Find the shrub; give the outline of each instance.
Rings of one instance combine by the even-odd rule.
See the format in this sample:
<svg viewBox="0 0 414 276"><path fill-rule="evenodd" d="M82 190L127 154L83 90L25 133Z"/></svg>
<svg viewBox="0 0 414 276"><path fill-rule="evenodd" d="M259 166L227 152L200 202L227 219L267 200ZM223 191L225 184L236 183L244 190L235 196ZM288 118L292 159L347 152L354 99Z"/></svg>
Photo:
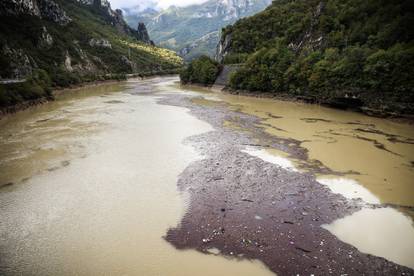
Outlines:
<svg viewBox="0 0 414 276"><path fill-rule="evenodd" d="M266 10L251 17L242 19L222 31L223 35L231 35L229 50L222 63L235 63L245 59L245 64L229 78L231 88L259 91L281 92L293 95L310 96L317 99L325 100L350 95L363 99L366 105L379 108L383 105L403 106L414 106L414 52L412 2L403 0L390 1L380 0L339 0L323 1L317 0L299 1L276 0Z"/></svg>
<svg viewBox="0 0 414 276"><path fill-rule="evenodd" d="M185 68L181 70L180 75L181 82L185 84L188 83L196 83L206 85L210 85L214 83L221 69L218 63L207 56L202 56L198 58L191 61L189 65Z"/></svg>
<svg viewBox="0 0 414 276"><path fill-rule="evenodd" d="M230 53L224 57L223 64L238 64L243 63L247 60L248 56L248 54L246 53Z"/></svg>
<svg viewBox="0 0 414 276"><path fill-rule="evenodd" d="M293 61L294 53L281 43L278 43L276 47L272 48L263 48L251 55L243 68L231 76L230 81L230 86L236 89L245 89L255 91L281 91L285 89L287 85L285 77L285 73Z"/></svg>

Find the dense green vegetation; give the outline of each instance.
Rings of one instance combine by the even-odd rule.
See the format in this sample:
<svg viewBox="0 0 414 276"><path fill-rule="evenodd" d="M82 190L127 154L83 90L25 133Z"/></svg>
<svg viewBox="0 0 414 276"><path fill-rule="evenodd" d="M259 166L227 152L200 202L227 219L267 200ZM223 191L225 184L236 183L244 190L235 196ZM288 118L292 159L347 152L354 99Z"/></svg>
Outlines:
<svg viewBox="0 0 414 276"><path fill-rule="evenodd" d="M182 69L180 73L180 79L183 84L192 83L202 84L206 86L208 85L212 85L215 81L220 71L220 67L219 63L213 60L207 56L202 56L198 58L191 61L186 68Z"/></svg>
<svg viewBox="0 0 414 276"><path fill-rule="evenodd" d="M28 78L25 82L20 83L16 83L4 85L5 84L0 84L0 107L4 107L14 105L23 102L40 98L52 99L51 88L51 81L49 76L46 71L40 69L33 72L32 77Z"/></svg>
<svg viewBox="0 0 414 276"><path fill-rule="evenodd" d="M223 60L223 64L237 64L244 63L247 59L249 55L246 53L230 53L226 55Z"/></svg>
<svg viewBox="0 0 414 276"><path fill-rule="evenodd" d="M262 91L312 97L322 101L340 97L350 96L358 98L367 106L410 113L414 113L414 28L414 2L410 0L295 0L280 0L274 2L268 9L252 17L243 19L224 29L222 39L228 34L232 38L223 63L245 63L243 67L231 77L230 84L231 88L255 91Z"/></svg>
<svg viewBox="0 0 414 276"><path fill-rule="evenodd" d="M83 5L73 0L55 0L72 20L69 24L64 26L35 16L26 15L10 16L0 16L0 78L12 78L15 69L16 59L23 59L15 56L27 56L31 67L42 69L51 79L50 86L59 87L65 87L84 82L109 79L125 79L125 74L134 73L145 75L178 72L182 63L181 59L172 51L156 47L140 42L133 37L119 32L108 20L108 15L102 10L94 6ZM30 96L18 92L15 96L11 94L21 90L20 86L27 86L34 82L30 80L24 84L2 85L2 104L19 102L19 99L25 100ZM91 38L98 39L104 39L110 43L110 47L98 47L90 44ZM47 32L52 38L54 42L50 45L44 45L42 39L43 27L46 27ZM65 65L66 56L70 56L72 70L68 70ZM10 56L2 53L8 48L14 53ZM43 95L38 88L33 95Z"/></svg>

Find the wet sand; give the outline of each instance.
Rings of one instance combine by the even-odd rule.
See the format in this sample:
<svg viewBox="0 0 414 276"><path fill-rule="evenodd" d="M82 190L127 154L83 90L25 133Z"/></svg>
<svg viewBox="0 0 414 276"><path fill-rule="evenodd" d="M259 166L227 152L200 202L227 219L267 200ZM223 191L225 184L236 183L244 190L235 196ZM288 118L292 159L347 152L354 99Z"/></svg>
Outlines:
<svg viewBox="0 0 414 276"><path fill-rule="evenodd" d="M161 99L162 104L181 106L190 109L191 114L213 126L215 130L188 138L184 142L191 145L206 158L193 162L180 175L178 182L179 189L190 194L189 208L178 227L170 229L165 238L178 249L194 249L208 253L211 249L219 250L222 255L261 260L274 272L280 275L312 274L319 275L413 275L413 270L385 259L361 252L355 247L340 240L323 226L330 224L339 219L365 208L385 208L386 205L366 203L361 199L351 199L331 192L329 188L316 180L316 173L339 173L324 167L320 164L303 172L287 169L246 153L245 148L251 146L282 148L284 152L301 159L306 158L306 152L296 140L269 135L264 128L258 126L262 118L236 111L232 111L222 103L218 104L199 104L206 100L200 99L197 104L186 96L176 95Z"/></svg>

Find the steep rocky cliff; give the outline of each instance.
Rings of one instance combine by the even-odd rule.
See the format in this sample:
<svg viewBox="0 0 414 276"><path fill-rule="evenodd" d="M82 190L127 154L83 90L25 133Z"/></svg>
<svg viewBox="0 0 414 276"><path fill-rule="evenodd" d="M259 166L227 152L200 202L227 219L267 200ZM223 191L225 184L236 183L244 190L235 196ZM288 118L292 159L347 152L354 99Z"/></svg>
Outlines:
<svg viewBox="0 0 414 276"><path fill-rule="evenodd" d="M123 19L121 10L112 10L108 1L104 0L84 0L68 1L46 0L4 0L0 5L0 13L2 20L0 45L2 67L0 73L0 77L7 78L21 78L29 76L33 68L43 68L52 73L60 68L70 72L77 72L81 75L110 72L112 67L113 72L129 71L121 59L127 55L127 43L133 43L134 37L138 43L152 44L144 24L139 24L137 31L128 26ZM113 40L118 36L126 41L120 53L100 50L104 48L112 49ZM132 47L134 56L139 54L139 48L144 56L151 55L152 48L155 54L157 48L147 47L143 45L139 47ZM145 65L151 65L151 61L146 58L149 62L144 61ZM152 58L157 59L157 53ZM116 62L116 55L120 57ZM174 54L170 53L174 60ZM141 66L132 66L136 68Z"/></svg>
<svg viewBox="0 0 414 276"><path fill-rule="evenodd" d="M124 19L123 12L121 9L112 10L109 0L76 0L77 2L82 4L96 9L100 11L113 26L117 29L119 33L129 35L135 37L142 42L150 44L149 36L147 37L143 37L142 32L142 25L141 28L138 24L138 29L136 30L132 28L128 25ZM145 24L143 27L145 28Z"/></svg>
<svg viewBox="0 0 414 276"><path fill-rule="evenodd" d="M145 23L152 38L156 44L172 49L178 52L187 60L205 54L213 57L219 37L219 32L222 27L232 23L240 18L252 15L266 8L271 2L271 0L209 0L199 4L182 7L171 6L167 9L156 11L148 8L140 10L134 13L132 9L128 9L128 15L126 19L131 26L136 26L137 22L143 22Z"/></svg>
<svg viewBox="0 0 414 276"><path fill-rule="evenodd" d="M221 36L216 49L215 59L220 62L223 62L225 57L231 50L231 48L230 47L232 42L231 33L225 33L225 34Z"/></svg>
<svg viewBox="0 0 414 276"><path fill-rule="evenodd" d="M142 41L149 44L154 44L150 39L148 32L144 23L140 22L138 23L137 32L137 38Z"/></svg>
<svg viewBox="0 0 414 276"><path fill-rule="evenodd" d="M121 10L112 10L108 1L104 0L1 0L0 5L0 86L5 83L18 83L24 81L31 81L35 77L50 78L54 86L66 86L85 81L115 77L121 74L133 73L150 74L155 72L177 70L181 63L181 59L172 51L153 46L144 25L140 25L138 29L131 28L124 21ZM20 100L4 87L0 87L0 104L12 104Z"/></svg>
<svg viewBox="0 0 414 276"><path fill-rule="evenodd" d="M15 16L30 15L45 19L52 21L61 25L67 25L71 20L71 18L67 16L65 11L55 2L51 0L3 0L0 5L0 15L7 16Z"/></svg>

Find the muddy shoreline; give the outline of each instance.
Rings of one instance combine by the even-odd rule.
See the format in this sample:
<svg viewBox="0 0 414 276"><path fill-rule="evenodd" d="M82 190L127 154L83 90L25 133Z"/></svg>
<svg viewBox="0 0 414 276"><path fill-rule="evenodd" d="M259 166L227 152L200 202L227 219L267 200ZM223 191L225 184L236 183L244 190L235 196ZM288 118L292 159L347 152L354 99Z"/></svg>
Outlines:
<svg viewBox="0 0 414 276"><path fill-rule="evenodd" d="M269 99L283 101L305 103L310 104L321 105L329 108L343 110L360 113L371 117L387 119L396 122L412 125L414 125L414 114L404 114L388 112L379 109L375 109L365 106L360 106L356 108L339 108L327 103L318 101L314 98L300 97L287 94L280 94L276 95L272 93L266 92L253 92L245 90L234 90L224 86L207 86L195 83L183 85L181 86L185 87L190 87L192 86L211 90L219 93L223 93L233 95L237 95L249 97Z"/></svg>
<svg viewBox="0 0 414 276"><path fill-rule="evenodd" d="M276 165L268 163L241 151L248 146L271 147L279 149L299 159L307 160L307 150L300 147L300 141L289 140L290 147L280 138L268 135L257 125L259 118L241 113L230 111L225 106L206 106L194 104L188 96L170 95L160 100L161 104L178 106L187 108L192 115L212 125L214 130L203 134L190 137L184 141L203 155L204 159L192 163L180 174L177 185L180 191L190 193L189 208L177 228L170 229L164 238L178 249L195 249L210 255L213 248L218 249L222 255L235 258L259 259L268 266L270 270L280 275L312 274L319 275L414 275L413 269L398 265L383 258L362 253L352 246L341 241L328 231L321 227L369 205L360 200L347 199L340 195L331 193L329 189L316 181L315 173L328 170L319 164L315 164L307 168L308 172L302 173L284 169ZM231 128L223 126L227 121L240 128ZM370 206L380 208L387 206Z"/></svg>
<svg viewBox="0 0 414 276"><path fill-rule="evenodd" d="M11 106L0 108L0 120L8 116L18 112L21 111L37 106L44 104L50 101L50 99L44 98L39 98L39 99L27 101Z"/></svg>
<svg viewBox="0 0 414 276"><path fill-rule="evenodd" d="M257 93L248 91L238 90L234 90L226 88L222 88L221 92L233 95L237 95L260 98L265 98L284 101L297 102L312 104L321 105L326 107L335 109L351 111L361 113L368 116L372 117L381 118L394 121L408 124L413 125L414 123L414 114L403 114L385 111L380 109L375 109L364 105L357 107L335 107L335 105L329 102L319 101L315 98L299 97L286 94L275 95L271 93Z"/></svg>
<svg viewBox="0 0 414 276"><path fill-rule="evenodd" d="M134 75L124 80L115 80L113 79L96 81L92 82L85 82L75 85L68 87L55 87L52 92L52 97L59 97L65 93L73 91L82 88L93 87L106 84L113 84L122 82L131 79L138 78L138 75ZM43 104L47 103L55 99L39 98L34 100L27 101L11 106L0 108L0 120L8 116L21 111ZM141 79L146 79L163 76L173 76L174 74L165 73L167 74L158 73L153 75L145 76Z"/></svg>
<svg viewBox="0 0 414 276"><path fill-rule="evenodd" d="M11 106L0 108L0 120L15 113L50 102L55 100L54 99L42 98L38 99L30 100ZM57 87L53 89L52 94L53 97L58 97L63 94L81 88L92 87L101 85L105 84L118 83L121 81L111 80L104 80L102 81L88 82L82 83L68 87Z"/></svg>

